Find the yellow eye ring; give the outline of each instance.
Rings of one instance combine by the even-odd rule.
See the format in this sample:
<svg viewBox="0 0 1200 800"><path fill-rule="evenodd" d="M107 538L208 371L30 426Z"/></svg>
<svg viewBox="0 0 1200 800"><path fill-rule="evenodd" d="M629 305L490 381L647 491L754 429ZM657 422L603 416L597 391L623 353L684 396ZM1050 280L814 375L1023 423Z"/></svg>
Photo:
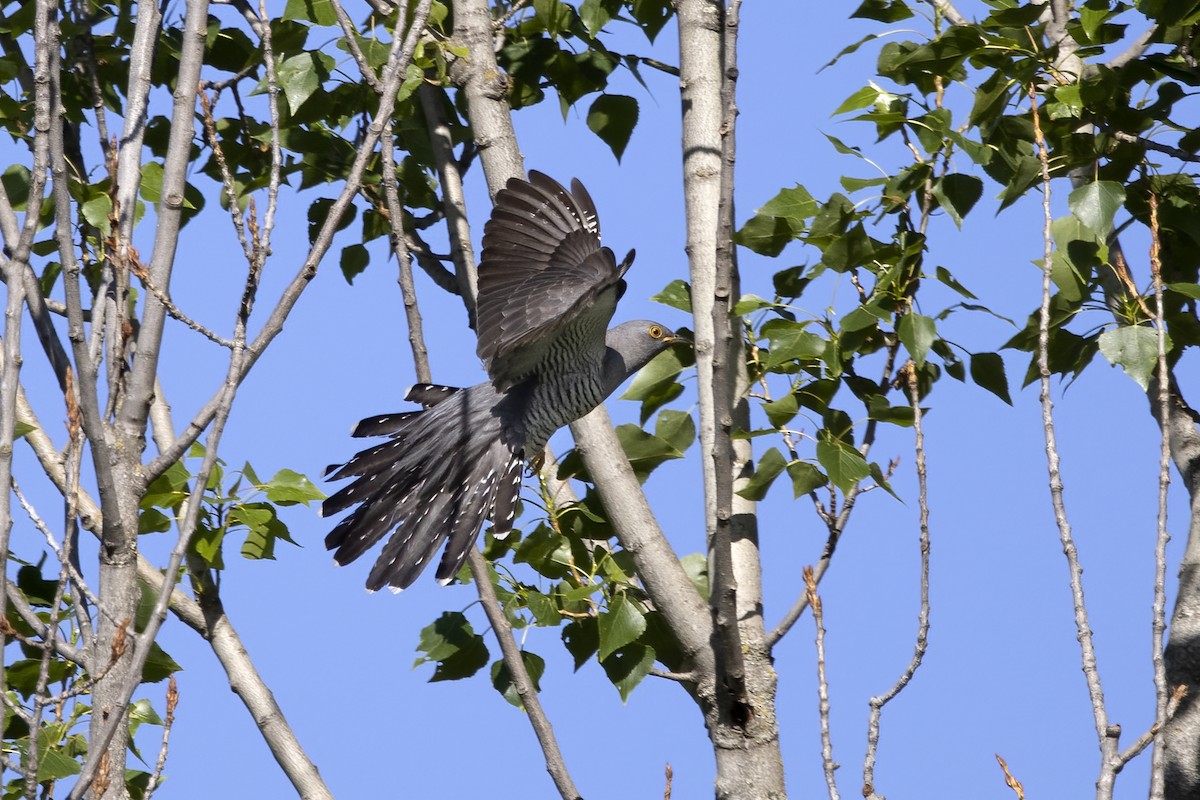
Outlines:
<svg viewBox="0 0 1200 800"><path fill-rule="evenodd" d="M648 330L650 337L654 339L661 339L664 333L663 328L658 325L651 325Z"/></svg>

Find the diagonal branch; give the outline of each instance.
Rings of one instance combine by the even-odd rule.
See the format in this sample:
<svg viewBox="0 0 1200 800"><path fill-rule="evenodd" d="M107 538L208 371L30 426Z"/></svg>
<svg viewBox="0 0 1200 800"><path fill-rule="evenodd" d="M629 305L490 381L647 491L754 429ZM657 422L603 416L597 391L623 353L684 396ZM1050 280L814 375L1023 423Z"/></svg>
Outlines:
<svg viewBox="0 0 1200 800"><path fill-rule="evenodd" d="M383 71L382 92L378 110L360 146L340 194L333 204L301 268L283 292L262 328L252 342L248 343L236 380L240 382L283 328L284 322L315 275L320 262L331 245L340 220L360 187L366 166L373 157L386 121L393 111L397 93L430 10L431 0L420 0L414 12L411 24L405 36L394 36L391 50ZM215 418L221 403L223 388L204 405L170 447L144 467L147 482L160 475L181 457Z"/></svg>

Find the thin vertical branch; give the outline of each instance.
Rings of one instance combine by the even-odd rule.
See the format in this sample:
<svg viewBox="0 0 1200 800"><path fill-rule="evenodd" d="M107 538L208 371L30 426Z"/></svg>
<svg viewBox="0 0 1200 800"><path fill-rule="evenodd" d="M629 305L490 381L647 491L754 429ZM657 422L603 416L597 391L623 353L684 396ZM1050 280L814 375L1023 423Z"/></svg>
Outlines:
<svg viewBox="0 0 1200 800"><path fill-rule="evenodd" d="M705 491L712 490L705 504L712 514L708 520L712 614L718 635L717 651L723 674L717 690L729 693L722 701L722 711L736 727L745 729L755 714L746 683L746 669L741 627L742 613L747 604L740 596L739 577L749 571L757 574L757 552L746 553L740 565L734 562L734 410L740 399L736 394L738 372L744 369L739 340L741 328L733 324L734 287L736 283L736 254L732 240L734 224L734 167L736 156L736 42L738 4L731 4L732 17L722 15L716 54L721 79L718 88L719 105L720 179L717 185L717 230L713 233L711 254L690 253L693 279L698 270L711 271L708 283L711 294L698 304L697 315L708 305L708 325L697 322L697 332L707 327L713 343L707 366L710 387L700 388L701 440L709 469L705 469ZM697 302L697 287L693 283L693 302ZM752 609L761 603L750 603Z"/></svg>
<svg viewBox="0 0 1200 800"><path fill-rule="evenodd" d="M395 144L392 125L390 120L385 127L381 143L382 167L382 177L391 231L392 248L398 263L398 276L409 334L409 339L418 381L424 383L432 381L427 349L423 332L423 324L413 279L411 255L408 248L403 221L403 209L399 200L394 155Z"/></svg>
<svg viewBox="0 0 1200 800"><path fill-rule="evenodd" d="M363 172L374 155L374 149L393 110L397 92L429 15L432 0L419 0L414 10L411 23L404 36L395 35L382 75L379 109L367 130L340 194L331 207L320 230L314 239L304 263L285 289L254 340L247 345L238 380L242 380L281 330L289 314L316 273L318 265L331 245L341 219L361 185ZM145 479L149 482L164 472L183 455L213 420L222 404L224 391L222 387L196 414L169 448L142 469Z"/></svg>
<svg viewBox="0 0 1200 800"><path fill-rule="evenodd" d="M839 800L840 796L836 783L835 771L838 765L834 762L830 728L830 708L825 667L825 657L823 615L822 601L817 592L817 587L812 566L806 566L803 571L803 577L808 605L811 609L816 633L816 647L819 713L822 747L822 763L830 800Z"/></svg>
<svg viewBox="0 0 1200 800"><path fill-rule="evenodd" d="M1083 672L1086 680L1101 752L1100 774L1097 780L1097 800L1112 800L1116 774L1113 766L1120 759L1118 751L1120 728L1109 724L1082 584L1082 569L1065 507L1059 457L1054 425L1049 358L1050 316L1053 257L1051 194L1049 153L1041 128L1036 87L1031 85L1029 91L1033 129L1041 168L1043 199L1043 238L1044 244L1042 294L1039 321L1037 361L1040 378L1040 399L1051 499L1056 523L1069 571L1077 636L1080 646Z"/></svg>
<svg viewBox="0 0 1200 800"><path fill-rule="evenodd" d="M166 698L166 713L164 721L161 743L154 768L143 794L143 800L150 800L159 785L166 761L168 751L170 736L175 719L175 712L179 698L175 676L170 675Z"/></svg>
<svg viewBox="0 0 1200 800"><path fill-rule="evenodd" d="M487 561L475 546L469 549L468 562L483 608L503 653L504 660L510 671L514 687L528 716L545 757L547 770L564 800L583 800L572 780L548 719L540 704L537 690L524 666L524 659L513 635L511 627L501 608L491 580Z"/></svg>
<svg viewBox="0 0 1200 800"><path fill-rule="evenodd" d="M1165 793L1165 754L1162 729L1166 726L1169 700L1164 657L1164 643L1166 624L1166 550L1169 537L1167 526L1168 509L1167 504L1170 481L1171 445L1169 427L1164 424L1160 426L1161 438L1157 525L1155 547L1155 575L1152 611L1152 659L1156 704L1154 748L1151 767L1150 800L1161 800ZM1155 299L1155 320L1158 352L1157 375L1159 418L1166 421L1170 413L1170 377L1166 348L1167 331L1164 316L1164 304L1157 196L1152 191L1149 196L1150 248L1150 259Z"/></svg>
<svg viewBox="0 0 1200 800"><path fill-rule="evenodd" d="M456 269L455 274L460 295L467 309L469 319L473 328L475 317L475 297L477 293L477 273L475 256L470 237L461 172L453 151L453 140L442 102L442 93L428 84L423 84L416 92L424 113L442 189L442 203L445 214L451 253Z"/></svg>
<svg viewBox="0 0 1200 800"><path fill-rule="evenodd" d="M880 798L875 789L874 770L880 734L880 723L883 708L908 685L921 665L927 648L930 623L930 540L927 475L922 413L916 371L910 361L901 372L905 379L911 406L914 412L915 456L919 498L920 598L917 635L913 655L908 666L893 686L883 695L872 697L869 702L868 744L864 765L864 797L873 800Z"/></svg>
<svg viewBox="0 0 1200 800"><path fill-rule="evenodd" d="M25 292L22 274L29 260L31 244L36 233L49 156L52 119L50 82L51 76L50 50L58 45L51 29L51 9L53 5L49 0L38 0L35 13L35 83L36 89L34 113L33 169L30 178L30 192L24 225L12 256L4 265L4 276L7 287L3 349L4 362L0 369L0 565L7 565L12 524L12 461L17 411L17 399L20 387L21 345L21 323ZM8 594L5 588L0 587L0 620L7 619ZM0 662L0 696L7 690L4 665Z"/></svg>

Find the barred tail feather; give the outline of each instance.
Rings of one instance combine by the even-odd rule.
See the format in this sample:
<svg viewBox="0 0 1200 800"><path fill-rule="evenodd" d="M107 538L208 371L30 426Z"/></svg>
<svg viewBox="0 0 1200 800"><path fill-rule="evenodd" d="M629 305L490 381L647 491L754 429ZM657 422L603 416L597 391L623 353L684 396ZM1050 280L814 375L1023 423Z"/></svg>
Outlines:
<svg viewBox="0 0 1200 800"><path fill-rule="evenodd" d="M522 454L514 451L502 440L502 422L495 407L501 398L489 384L481 384L463 391L423 385L409 392L409 399L427 405L424 410L367 419L359 426L394 438L361 452L334 471L330 479L355 478L323 503L322 516L328 516L358 506L327 535L325 542L339 564L351 563L395 529L368 576L367 588L373 591L388 585L398 590L410 586L449 538L436 574L440 582L448 582L458 571L488 516L507 531L511 526L521 476Z"/></svg>

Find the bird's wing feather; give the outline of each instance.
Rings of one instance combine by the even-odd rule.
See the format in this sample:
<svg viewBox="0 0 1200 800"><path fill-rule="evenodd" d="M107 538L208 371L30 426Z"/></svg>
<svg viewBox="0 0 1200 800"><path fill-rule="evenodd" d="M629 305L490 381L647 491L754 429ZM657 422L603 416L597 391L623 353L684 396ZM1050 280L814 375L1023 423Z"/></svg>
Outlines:
<svg viewBox="0 0 1200 800"><path fill-rule="evenodd" d="M485 362L496 389L505 390L536 371L551 341L586 312L603 316L605 327L614 309L628 261L618 265L610 249L601 246L597 215L590 197L578 181L573 182L572 193L542 173L530 172L530 182L513 180L496 196L496 206L485 228L483 255L479 269L478 320L478 354Z"/></svg>

